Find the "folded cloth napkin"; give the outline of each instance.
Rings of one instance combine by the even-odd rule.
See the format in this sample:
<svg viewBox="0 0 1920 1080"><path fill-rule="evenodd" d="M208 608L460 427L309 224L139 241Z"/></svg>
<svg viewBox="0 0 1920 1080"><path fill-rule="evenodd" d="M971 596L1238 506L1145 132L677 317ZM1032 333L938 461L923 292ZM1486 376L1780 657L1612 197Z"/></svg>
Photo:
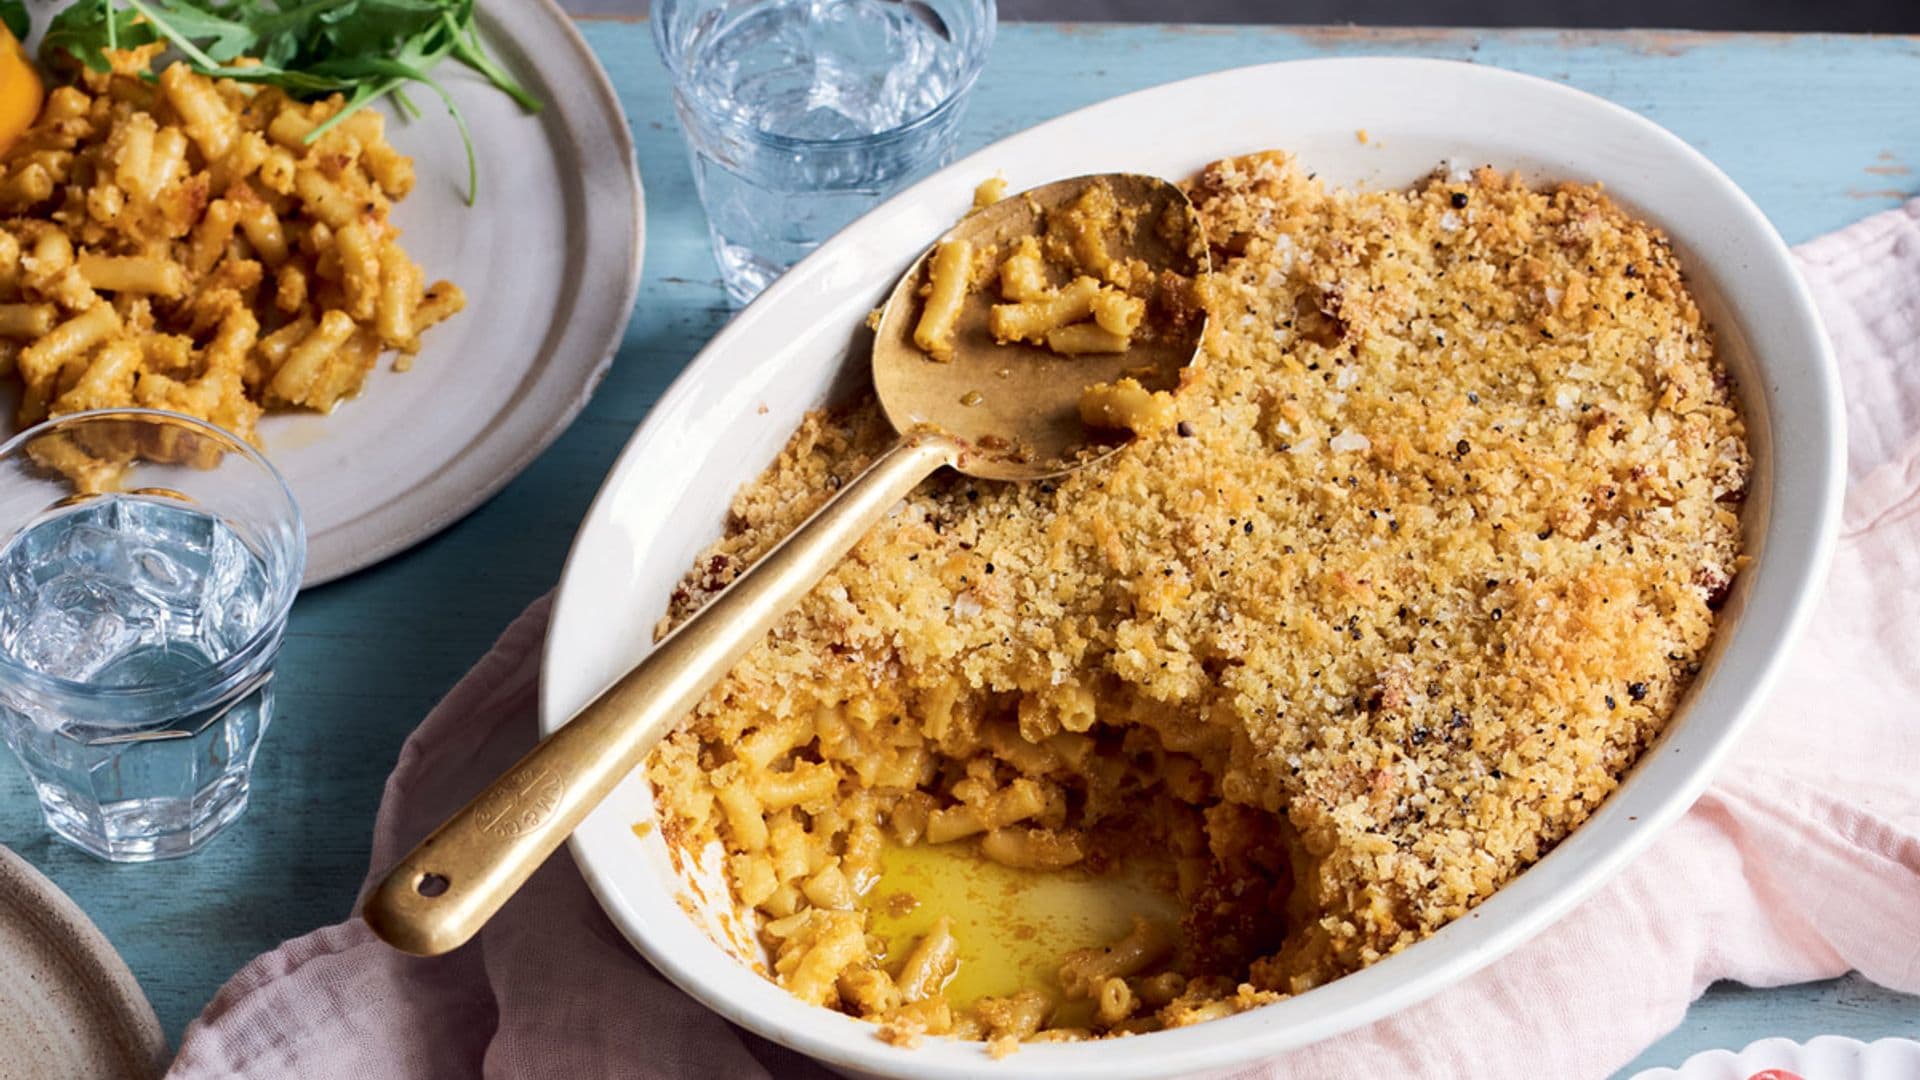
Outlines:
<svg viewBox="0 0 1920 1080"><path fill-rule="evenodd" d="M1840 359L1852 432L1843 536L1824 602L1764 715L1720 778L1682 820L1606 888L1536 939L1462 984L1382 1022L1234 1074L1298 1078L1366 1076L1521 1078L1606 1076L1680 1021L1689 1003L1716 979L1769 987L1857 971L1887 987L1920 992L1920 507L1920 198L1797 250ZM376 940L357 917L288 942L240 970L187 1031L171 1077L534 1078L822 1075L809 1061L730 1026L667 983L620 938L563 851L467 947L432 961L401 956ZM378 814L370 869L377 874L534 742L538 651L549 609L544 599L527 610L406 743Z"/></svg>

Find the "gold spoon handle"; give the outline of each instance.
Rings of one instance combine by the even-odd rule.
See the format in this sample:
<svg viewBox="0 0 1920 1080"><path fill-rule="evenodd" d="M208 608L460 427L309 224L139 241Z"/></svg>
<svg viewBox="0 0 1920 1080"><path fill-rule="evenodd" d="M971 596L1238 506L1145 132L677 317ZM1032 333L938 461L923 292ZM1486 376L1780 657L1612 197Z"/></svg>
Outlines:
<svg viewBox="0 0 1920 1080"><path fill-rule="evenodd" d="M957 463L960 446L947 436L918 434L903 438L751 568L661 642L646 657L443 824L398 863L367 898L362 914L378 936L405 952L426 956L448 952L470 939L569 834L793 604L809 591L885 513L939 467Z"/></svg>

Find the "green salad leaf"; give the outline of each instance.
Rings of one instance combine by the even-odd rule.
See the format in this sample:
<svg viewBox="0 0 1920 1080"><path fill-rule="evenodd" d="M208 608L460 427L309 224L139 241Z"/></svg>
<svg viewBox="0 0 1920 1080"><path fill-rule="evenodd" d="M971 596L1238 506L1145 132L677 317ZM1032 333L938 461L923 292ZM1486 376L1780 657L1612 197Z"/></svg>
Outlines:
<svg viewBox="0 0 1920 1080"><path fill-rule="evenodd" d="M311 142L345 117L391 93L402 112L417 116L417 110L401 89L409 83L423 84L440 97L459 129L468 162L468 203L477 193L477 163L470 131L450 95L430 74L439 61L451 57L475 71L530 112L543 104L486 52L477 33L473 0L78 0L50 21L40 52L49 65L75 61L99 72L110 69L105 52L164 41L196 71L209 76L273 85L300 99L338 93L346 95L346 106L307 136ZM0 0L0 19L12 24L12 7L21 0Z"/></svg>

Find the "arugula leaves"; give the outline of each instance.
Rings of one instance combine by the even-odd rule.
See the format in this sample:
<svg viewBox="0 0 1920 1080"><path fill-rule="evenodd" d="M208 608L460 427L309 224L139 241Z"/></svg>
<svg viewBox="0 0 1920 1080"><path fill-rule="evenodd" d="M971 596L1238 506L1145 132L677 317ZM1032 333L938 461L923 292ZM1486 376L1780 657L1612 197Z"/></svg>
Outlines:
<svg viewBox="0 0 1920 1080"><path fill-rule="evenodd" d="M41 57L52 65L67 57L99 72L110 69L104 51L165 41L200 74L277 86L296 97L307 98L339 92L346 95L346 106L308 136L309 143L352 113L391 93L408 114L418 113L401 89L408 83L421 83L439 96L458 126L467 156L469 205L477 192L477 161L467 124L448 93L430 74L433 67L449 56L477 72L529 111L538 111L542 103L485 52L474 23L474 0L78 0L52 18L41 46ZM22 24L15 35L25 38L25 11L18 0L0 0L0 19L12 27L15 7ZM244 56L258 63L235 65Z"/></svg>

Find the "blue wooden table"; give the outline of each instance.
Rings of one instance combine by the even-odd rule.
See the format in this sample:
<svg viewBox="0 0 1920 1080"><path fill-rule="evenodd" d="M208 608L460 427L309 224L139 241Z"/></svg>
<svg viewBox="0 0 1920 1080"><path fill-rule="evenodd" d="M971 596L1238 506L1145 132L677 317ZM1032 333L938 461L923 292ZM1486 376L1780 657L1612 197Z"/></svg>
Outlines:
<svg viewBox="0 0 1920 1080"><path fill-rule="evenodd" d="M283 939L346 916L366 866L369 830L385 778L407 733L522 607L553 585L577 521L624 440L684 363L728 318L662 77L643 23L583 21L586 36L610 72L632 124L649 199L646 283L614 368L585 413L554 447L488 505L437 538L375 569L304 595L295 607L281 669L280 710L259 761L253 805L239 825L194 859L151 866L107 866L46 839L19 769L0 765L0 840L33 861L79 901L129 960L173 1039L239 965ZM1704 151L1744 186L1790 242L1802 241L1919 194L1920 189L1920 38L1325 29L1313 30L1005 25L962 135L969 148L1100 98L1193 74L1269 60L1332 55L1385 54L1454 57L1526 71L1588 89L1656 119ZM1851 978L1771 991L1718 986L1692 1008L1682 1025L1634 1065L1676 1064L1694 1051L1775 1036L1920 1034L1920 1001Z"/></svg>

